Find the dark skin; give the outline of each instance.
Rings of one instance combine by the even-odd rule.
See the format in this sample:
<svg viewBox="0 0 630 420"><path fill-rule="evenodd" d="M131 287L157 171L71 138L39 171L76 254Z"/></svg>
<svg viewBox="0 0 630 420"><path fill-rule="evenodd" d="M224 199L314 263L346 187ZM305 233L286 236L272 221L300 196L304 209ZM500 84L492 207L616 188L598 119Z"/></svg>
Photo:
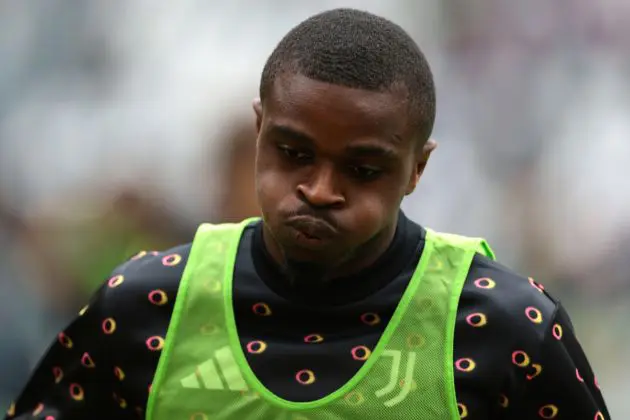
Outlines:
<svg viewBox="0 0 630 420"><path fill-rule="evenodd" d="M435 140L417 139L417 131L410 120L405 88L400 87L381 92L361 90L316 81L298 74L286 73L279 76L264 103L259 100L254 101L258 133L256 157L256 190L264 221L264 242L271 256L285 269L290 278L316 283L349 275L372 264L387 249L393 238L402 199L414 190L436 145Z"/></svg>

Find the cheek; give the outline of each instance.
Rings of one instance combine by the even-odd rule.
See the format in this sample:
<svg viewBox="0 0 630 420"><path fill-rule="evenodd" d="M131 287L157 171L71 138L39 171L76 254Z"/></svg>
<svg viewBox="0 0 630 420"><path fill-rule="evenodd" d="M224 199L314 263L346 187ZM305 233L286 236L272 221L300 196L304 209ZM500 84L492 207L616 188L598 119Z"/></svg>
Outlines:
<svg viewBox="0 0 630 420"><path fill-rule="evenodd" d="M256 194L263 213L267 214L271 211L280 206L283 200L291 194L291 187L285 176L281 172L259 165L256 169Z"/></svg>
<svg viewBox="0 0 630 420"><path fill-rule="evenodd" d="M396 205L391 203L395 202L395 197L388 197L380 194L365 192L358 192L351 197L352 203L346 218L347 222L355 232L361 232L362 240L368 239L377 233L386 225L390 223L390 218L396 214Z"/></svg>

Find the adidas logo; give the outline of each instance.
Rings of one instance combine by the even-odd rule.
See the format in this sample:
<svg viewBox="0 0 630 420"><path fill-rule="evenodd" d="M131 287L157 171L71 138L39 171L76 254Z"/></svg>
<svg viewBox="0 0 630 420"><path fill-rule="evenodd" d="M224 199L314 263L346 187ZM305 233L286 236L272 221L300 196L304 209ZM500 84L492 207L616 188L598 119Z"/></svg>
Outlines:
<svg viewBox="0 0 630 420"><path fill-rule="evenodd" d="M219 390L242 391L248 391L248 387L234 358L230 348L227 346L215 352L213 357L196 367L195 372L179 381L184 388L193 389Z"/></svg>

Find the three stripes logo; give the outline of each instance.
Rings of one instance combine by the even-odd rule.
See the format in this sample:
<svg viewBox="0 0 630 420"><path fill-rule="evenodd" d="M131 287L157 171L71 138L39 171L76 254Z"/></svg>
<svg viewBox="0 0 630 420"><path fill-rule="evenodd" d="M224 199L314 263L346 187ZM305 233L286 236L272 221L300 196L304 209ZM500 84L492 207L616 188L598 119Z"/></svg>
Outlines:
<svg viewBox="0 0 630 420"><path fill-rule="evenodd" d="M239 367L234 358L230 348L226 346L215 352L213 357L195 368L195 372L179 381L184 388L193 389L222 390L239 391L248 391L247 384L243 377Z"/></svg>

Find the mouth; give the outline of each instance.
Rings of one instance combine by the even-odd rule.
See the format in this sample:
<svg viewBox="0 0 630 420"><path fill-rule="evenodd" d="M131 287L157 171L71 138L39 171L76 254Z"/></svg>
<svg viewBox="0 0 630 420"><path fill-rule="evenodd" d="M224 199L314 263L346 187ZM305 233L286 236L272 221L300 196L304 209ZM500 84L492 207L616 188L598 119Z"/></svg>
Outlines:
<svg viewBox="0 0 630 420"><path fill-rule="evenodd" d="M313 246L321 245L333 239L337 234L337 230L328 223L320 219L307 216L297 216L289 219L286 224L293 229L296 235L296 240L303 244Z"/></svg>

